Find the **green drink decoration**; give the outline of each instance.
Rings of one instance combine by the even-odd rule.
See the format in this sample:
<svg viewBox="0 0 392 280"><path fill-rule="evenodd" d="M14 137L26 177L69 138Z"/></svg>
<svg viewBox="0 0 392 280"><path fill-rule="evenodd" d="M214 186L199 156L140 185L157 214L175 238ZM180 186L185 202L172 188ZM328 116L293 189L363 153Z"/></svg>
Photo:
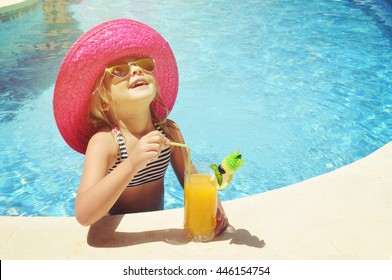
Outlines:
<svg viewBox="0 0 392 280"><path fill-rule="evenodd" d="M214 176L212 176L210 180L213 185L219 190L224 190L230 183L233 177L233 175L243 164L243 160L240 151L232 153L226 157L222 161L220 165L213 164L209 165L214 171Z"/></svg>

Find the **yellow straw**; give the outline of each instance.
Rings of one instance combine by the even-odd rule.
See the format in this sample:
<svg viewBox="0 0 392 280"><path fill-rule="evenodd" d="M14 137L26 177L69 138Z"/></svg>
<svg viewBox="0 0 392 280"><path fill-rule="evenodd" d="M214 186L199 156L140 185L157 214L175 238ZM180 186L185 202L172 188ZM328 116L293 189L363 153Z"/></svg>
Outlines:
<svg viewBox="0 0 392 280"><path fill-rule="evenodd" d="M188 157L187 168L187 172L188 178L190 178L191 166L191 150L190 146L182 143L172 142L170 142L169 145L181 147L183 147L187 149Z"/></svg>

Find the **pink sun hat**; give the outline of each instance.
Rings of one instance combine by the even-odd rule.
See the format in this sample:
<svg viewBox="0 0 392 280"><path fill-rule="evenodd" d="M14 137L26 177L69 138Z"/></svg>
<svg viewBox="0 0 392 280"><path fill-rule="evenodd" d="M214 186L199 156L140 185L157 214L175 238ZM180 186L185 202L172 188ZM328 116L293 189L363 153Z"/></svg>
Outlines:
<svg viewBox="0 0 392 280"><path fill-rule="evenodd" d="M160 90L161 97L169 112L172 110L178 93L178 67L173 53L168 43L157 31L142 23L128 19L116 19L99 24L82 35L72 46L65 57L59 71L54 90L53 105L54 115L58 129L67 144L77 152L84 154L86 150L88 142L96 130L88 121L88 114L90 98L96 80L110 62L126 57L149 57L155 60L156 66L153 73ZM167 112L162 105L154 101L152 107L156 115L160 118L166 117Z"/></svg>

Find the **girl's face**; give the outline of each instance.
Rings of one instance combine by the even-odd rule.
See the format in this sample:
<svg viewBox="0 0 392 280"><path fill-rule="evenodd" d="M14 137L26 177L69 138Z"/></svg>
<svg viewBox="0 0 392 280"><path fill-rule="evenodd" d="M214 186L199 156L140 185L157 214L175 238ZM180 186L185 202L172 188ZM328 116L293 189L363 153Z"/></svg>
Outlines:
<svg viewBox="0 0 392 280"><path fill-rule="evenodd" d="M142 109L149 110L149 106L156 95L157 87L155 79L153 75L149 70L153 70L155 65L151 65L152 60L147 61L142 59L129 58L125 58L111 64L107 69L109 78L108 80L112 97L113 99L116 110L125 110L128 112L137 112Z"/></svg>

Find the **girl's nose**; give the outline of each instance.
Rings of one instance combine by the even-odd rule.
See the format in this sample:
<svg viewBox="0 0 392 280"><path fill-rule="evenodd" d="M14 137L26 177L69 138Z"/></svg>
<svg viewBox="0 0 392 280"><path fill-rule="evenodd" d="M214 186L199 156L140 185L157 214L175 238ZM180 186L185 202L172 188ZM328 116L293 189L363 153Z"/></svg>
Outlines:
<svg viewBox="0 0 392 280"><path fill-rule="evenodd" d="M142 71L141 67L137 66L139 65L131 65L130 68L131 66L130 72L131 76L139 75L142 74L143 71Z"/></svg>

